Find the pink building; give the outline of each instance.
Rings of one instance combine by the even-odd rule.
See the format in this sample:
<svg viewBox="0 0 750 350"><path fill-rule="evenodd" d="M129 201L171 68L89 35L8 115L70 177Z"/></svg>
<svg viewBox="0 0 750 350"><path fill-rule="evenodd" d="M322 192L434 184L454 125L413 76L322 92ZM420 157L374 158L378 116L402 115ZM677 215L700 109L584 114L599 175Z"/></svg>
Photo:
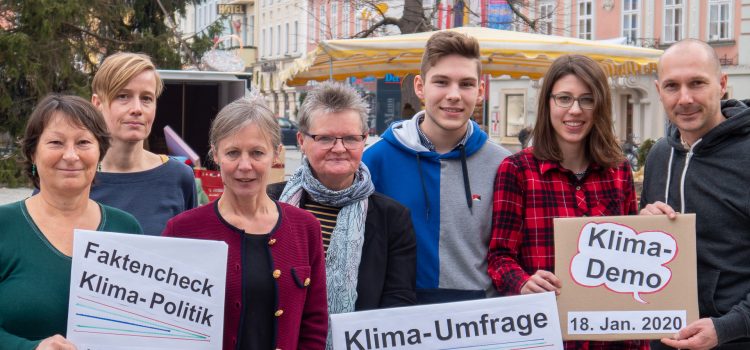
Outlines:
<svg viewBox="0 0 750 350"><path fill-rule="evenodd" d="M684 38L696 38L708 42L716 51L729 78L728 98L748 98L750 89L750 0L533 0L521 11L530 18L542 21L536 32L547 34L620 42L625 44L663 49ZM664 133L666 119L654 85L655 75L617 78L611 81L616 132L621 140L629 139L639 142L649 138L660 138ZM535 107L538 82L526 80L513 80L500 78L491 80L489 104L489 123L488 128L493 139L510 147L517 144L516 133L523 126L531 126L535 121ZM516 24L514 30L529 31L528 26Z"/></svg>

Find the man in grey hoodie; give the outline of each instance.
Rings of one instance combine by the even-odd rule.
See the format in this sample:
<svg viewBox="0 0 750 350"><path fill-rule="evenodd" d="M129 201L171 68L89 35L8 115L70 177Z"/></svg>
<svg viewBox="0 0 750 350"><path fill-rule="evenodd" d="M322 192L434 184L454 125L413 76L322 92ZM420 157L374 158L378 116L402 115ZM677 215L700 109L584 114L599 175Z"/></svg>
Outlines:
<svg viewBox="0 0 750 350"><path fill-rule="evenodd" d="M651 344L653 349L671 347L683 349L750 349L750 173L750 101L721 100L727 89L727 75L722 73L717 55L711 47L699 40L687 39L673 45L665 51L660 60L656 84L662 103L671 123L667 136L656 143L647 157L641 204L641 215L667 215L673 219L680 213L696 213L696 221L699 308L700 319L688 325L673 336Z"/></svg>

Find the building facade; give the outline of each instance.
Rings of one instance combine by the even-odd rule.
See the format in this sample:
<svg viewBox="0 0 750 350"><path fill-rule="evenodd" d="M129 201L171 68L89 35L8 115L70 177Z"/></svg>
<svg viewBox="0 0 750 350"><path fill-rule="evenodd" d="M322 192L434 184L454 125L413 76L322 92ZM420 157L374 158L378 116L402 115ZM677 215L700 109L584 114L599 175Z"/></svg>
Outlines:
<svg viewBox="0 0 750 350"><path fill-rule="evenodd" d="M728 98L748 98L746 91L750 91L750 0L532 0L522 11L530 18L538 18L542 24L536 29L538 33L575 37L584 39L619 42L630 45L662 49L684 38L695 38L706 41L716 50L724 70L729 76ZM637 75L610 79L613 97L613 112L617 136L622 141L628 140L637 144L646 139L656 139L664 135L667 122L654 82L656 75ZM527 79L514 80L501 77L491 79L487 106L489 117L488 130L493 140L513 148L518 146L517 134L522 127L533 126L536 119L537 93L540 82ZM515 24L513 30L530 31L529 27Z"/></svg>
<svg viewBox="0 0 750 350"><path fill-rule="evenodd" d="M218 36L214 38L216 49L228 50L242 59L245 66L244 71L250 71L257 58L256 34L255 8L253 0L206 0L198 4L187 4L185 15L177 18L178 29L184 38L188 40L199 33L203 32L216 21L222 22L223 32Z"/></svg>
<svg viewBox="0 0 750 350"><path fill-rule="evenodd" d="M257 37L258 49L258 59L253 68L253 85L265 98L268 104L277 116L295 119L299 103L299 95L296 89L289 87L279 79L279 73L291 65L294 60L306 56L308 49L307 44L310 6L308 1L302 0L256 0L256 17L258 25Z"/></svg>

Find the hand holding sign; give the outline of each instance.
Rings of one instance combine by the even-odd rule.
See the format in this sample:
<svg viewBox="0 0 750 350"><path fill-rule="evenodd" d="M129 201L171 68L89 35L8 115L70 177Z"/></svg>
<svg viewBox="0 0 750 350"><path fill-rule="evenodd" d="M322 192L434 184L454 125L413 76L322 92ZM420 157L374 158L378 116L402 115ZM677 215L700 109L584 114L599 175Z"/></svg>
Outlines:
<svg viewBox="0 0 750 350"><path fill-rule="evenodd" d="M638 233L629 227L614 223L588 223L582 228L578 242L578 254L573 258L570 268L571 276L576 283L586 286L595 287L604 284L608 289L621 293L633 293L634 299L642 303L648 303L640 297L639 293L652 293L660 290L666 286L671 278L671 270L663 265L670 262L677 254L677 245L675 239L667 233L655 231Z"/></svg>
<svg viewBox="0 0 750 350"><path fill-rule="evenodd" d="M521 286L520 294L527 294L547 292L555 292L556 296L560 294L560 289L562 286L560 280L551 272L544 270L538 270Z"/></svg>

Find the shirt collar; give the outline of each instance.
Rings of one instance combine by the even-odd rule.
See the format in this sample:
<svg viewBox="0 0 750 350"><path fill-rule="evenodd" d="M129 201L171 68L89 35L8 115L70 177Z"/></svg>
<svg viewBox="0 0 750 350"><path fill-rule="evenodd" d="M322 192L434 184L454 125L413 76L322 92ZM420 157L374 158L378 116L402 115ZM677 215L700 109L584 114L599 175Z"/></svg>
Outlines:
<svg viewBox="0 0 750 350"><path fill-rule="evenodd" d="M417 129L421 145L428 149L428 150L432 152L436 152L435 146L424 133L421 128L421 124L425 117L426 113L425 111L419 118L417 122ZM466 145L466 142L473 132L473 124L468 121L467 130L462 140L451 149L456 150L460 145Z"/></svg>
<svg viewBox="0 0 750 350"><path fill-rule="evenodd" d="M561 172L567 172L572 173L572 171L562 167L559 161L539 160L540 163L539 168L542 175L546 174L548 172L554 170ZM603 168L597 163L590 163L588 170L589 172L598 171Z"/></svg>

